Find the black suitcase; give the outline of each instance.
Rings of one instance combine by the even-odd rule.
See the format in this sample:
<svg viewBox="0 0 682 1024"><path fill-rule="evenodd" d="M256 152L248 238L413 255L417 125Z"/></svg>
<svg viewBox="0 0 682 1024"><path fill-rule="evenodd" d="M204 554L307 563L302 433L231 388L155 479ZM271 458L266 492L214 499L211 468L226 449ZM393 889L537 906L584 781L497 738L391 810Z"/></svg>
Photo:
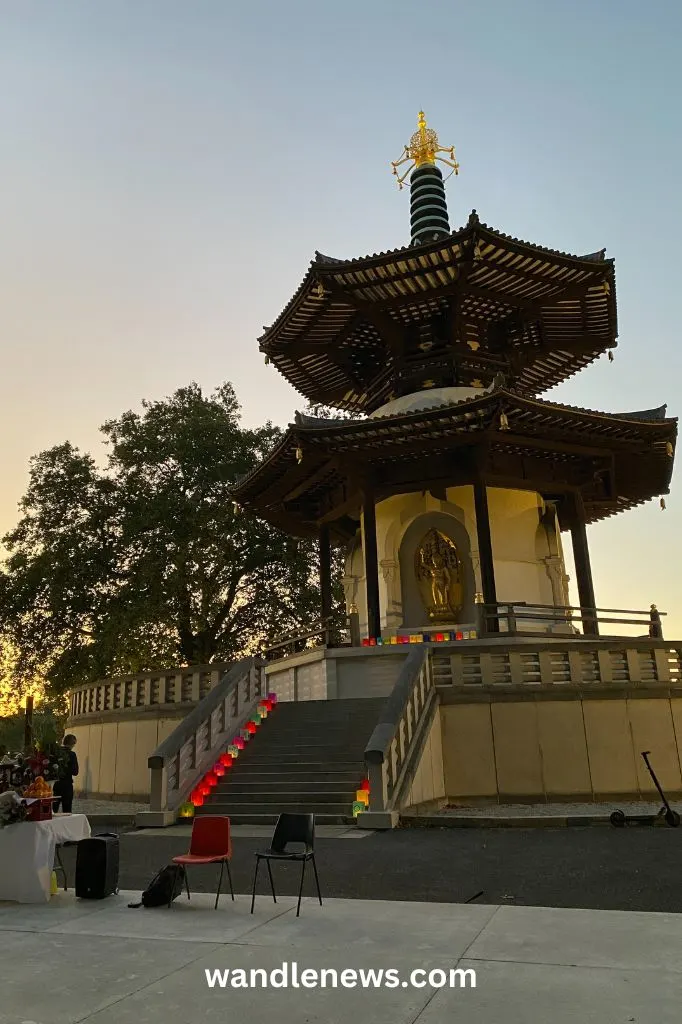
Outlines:
<svg viewBox="0 0 682 1024"><path fill-rule="evenodd" d="M79 841L77 848L75 889L76 898L101 899L118 891L119 863L119 836L114 834L101 834Z"/></svg>

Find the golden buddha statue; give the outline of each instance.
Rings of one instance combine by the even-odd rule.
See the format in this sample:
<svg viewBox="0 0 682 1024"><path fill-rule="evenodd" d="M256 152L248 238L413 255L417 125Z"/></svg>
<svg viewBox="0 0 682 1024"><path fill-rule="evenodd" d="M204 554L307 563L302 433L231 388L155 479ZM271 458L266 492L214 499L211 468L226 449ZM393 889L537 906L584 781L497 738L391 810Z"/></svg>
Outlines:
<svg viewBox="0 0 682 1024"><path fill-rule="evenodd" d="M415 574L430 622L454 623L461 611L463 600L463 594L461 565L456 546L453 541L438 530L432 528L425 536L418 547L415 558Z"/></svg>

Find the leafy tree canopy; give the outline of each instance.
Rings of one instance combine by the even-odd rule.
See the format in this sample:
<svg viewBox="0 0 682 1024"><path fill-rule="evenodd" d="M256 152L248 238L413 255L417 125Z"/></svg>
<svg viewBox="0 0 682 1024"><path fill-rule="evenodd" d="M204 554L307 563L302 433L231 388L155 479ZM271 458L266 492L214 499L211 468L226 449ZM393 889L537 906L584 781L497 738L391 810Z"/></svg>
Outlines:
<svg viewBox="0 0 682 1024"><path fill-rule="evenodd" d="M281 434L270 422L257 429L244 429L234 388L227 382L207 397L194 382L163 401L144 401L142 414L130 411L101 427L108 451L104 470L67 441L32 458L28 491L20 504L20 523L3 540L8 553L0 574L0 637L17 651L16 680L44 677L53 694L98 677L229 659L258 648L265 640L302 628L319 618L319 583L314 542L294 540L234 506L229 487L267 455Z"/></svg>

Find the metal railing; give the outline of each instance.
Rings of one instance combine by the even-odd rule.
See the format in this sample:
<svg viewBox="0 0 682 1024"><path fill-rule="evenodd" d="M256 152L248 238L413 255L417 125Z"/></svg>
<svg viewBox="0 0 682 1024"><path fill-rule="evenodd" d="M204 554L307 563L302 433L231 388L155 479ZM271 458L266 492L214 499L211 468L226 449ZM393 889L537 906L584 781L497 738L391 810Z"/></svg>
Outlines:
<svg viewBox="0 0 682 1024"><path fill-rule="evenodd" d="M160 745L147 760L151 775L150 808L152 812L173 811L182 803L198 780L210 767L226 748L232 738L251 716L259 701L265 694L265 675L261 659L248 658L234 664L219 682Z"/></svg>
<svg viewBox="0 0 682 1024"><path fill-rule="evenodd" d="M631 625L640 627L644 635L657 639L663 639L661 620L667 613L658 611L654 605L649 611L635 610L586 608L578 606L558 606L520 602L499 602L492 604L476 604L479 617L479 632L483 637L497 632L518 636L539 634L537 629L527 628L532 626L550 628L554 626L572 627L578 633L576 622L580 622L584 635L598 635L602 625Z"/></svg>
<svg viewBox="0 0 682 1024"><path fill-rule="evenodd" d="M268 661L275 660L282 657L321 647L329 648L333 647L356 646L360 644L358 617L357 613L350 613L346 618L346 627L340 627L337 621L330 617L315 624L308 630L286 635L278 638L263 649L262 656Z"/></svg>
<svg viewBox="0 0 682 1024"><path fill-rule="evenodd" d="M206 696L218 683L230 665L226 663L216 663L149 672L101 680L74 688L70 693L70 720L126 709L183 704L196 704Z"/></svg>
<svg viewBox="0 0 682 1024"><path fill-rule="evenodd" d="M398 810L406 797L413 777L418 767L421 754L438 705L438 701L429 649L421 646L410 651L396 684L383 709L378 723L365 749L365 758L370 786L369 809L372 813Z"/></svg>

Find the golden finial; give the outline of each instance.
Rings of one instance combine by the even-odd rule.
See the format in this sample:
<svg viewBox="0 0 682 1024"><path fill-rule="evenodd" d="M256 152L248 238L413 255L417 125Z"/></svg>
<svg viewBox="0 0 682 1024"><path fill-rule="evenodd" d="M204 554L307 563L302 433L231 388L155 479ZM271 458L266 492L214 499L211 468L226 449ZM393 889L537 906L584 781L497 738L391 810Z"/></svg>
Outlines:
<svg viewBox="0 0 682 1024"><path fill-rule="evenodd" d="M455 153L454 146L448 148L440 147L436 131L428 127L424 112L420 110L418 118L418 129L411 137L409 145L405 146L403 154L399 160L392 163L392 172L398 179L399 188L403 188L403 183L413 169L426 165L435 165L437 160L452 168L449 175L458 174L459 166L455 159ZM398 167L407 162L411 164L401 176L398 171ZM447 157L438 156L439 153L447 154Z"/></svg>

